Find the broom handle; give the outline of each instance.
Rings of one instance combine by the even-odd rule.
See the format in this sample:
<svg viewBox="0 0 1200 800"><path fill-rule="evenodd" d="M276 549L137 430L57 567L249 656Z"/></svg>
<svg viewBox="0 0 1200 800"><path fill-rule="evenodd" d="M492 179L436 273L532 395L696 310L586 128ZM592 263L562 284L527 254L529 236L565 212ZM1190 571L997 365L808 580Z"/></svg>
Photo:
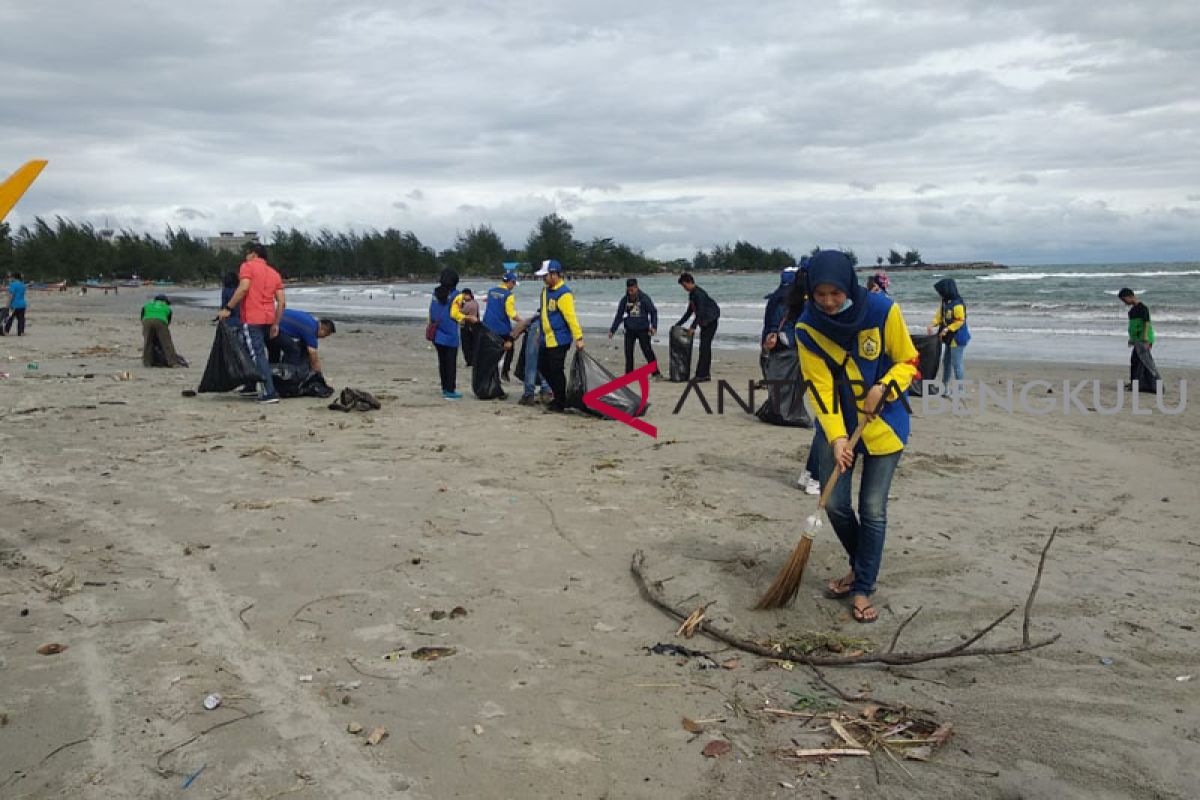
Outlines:
<svg viewBox="0 0 1200 800"><path fill-rule="evenodd" d="M825 486L820 496L817 510L819 512L825 508L839 477L838 468L837 464L835 464L832 472L828 478ZM865 425L859 424L852 433L846 446L853 451L860 438Z"/></svg>

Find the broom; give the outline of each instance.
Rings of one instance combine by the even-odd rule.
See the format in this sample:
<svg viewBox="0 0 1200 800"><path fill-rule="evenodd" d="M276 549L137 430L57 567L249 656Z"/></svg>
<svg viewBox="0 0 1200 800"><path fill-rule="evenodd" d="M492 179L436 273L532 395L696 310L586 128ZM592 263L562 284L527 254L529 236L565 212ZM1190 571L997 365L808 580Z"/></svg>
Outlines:
<svg viewBox="0 0 1200 800"><path fill-rule="evenodd" d="M822 491L815 513L807 518L805 528L798 543L787 562L765 594L760 598L754 609L761 610L779 608L790 603L798 591L809 557L814 536L822 524L820 516L826 505L839 478L838 468L836 463ZM864 425L858 424L848 440L848 448L853 451L861 436Z"/></svg>

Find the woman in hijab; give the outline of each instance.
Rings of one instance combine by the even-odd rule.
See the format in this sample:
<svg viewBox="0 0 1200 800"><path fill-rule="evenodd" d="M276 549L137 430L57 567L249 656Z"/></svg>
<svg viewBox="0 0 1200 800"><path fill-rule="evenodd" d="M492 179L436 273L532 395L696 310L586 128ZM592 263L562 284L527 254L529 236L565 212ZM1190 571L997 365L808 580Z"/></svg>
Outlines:
<svg viewBox="0 0 1200 800"><path fill-rule="evenodd" d="M844 252L820 251L811 258L808 274L811 297L796 327L802 373L814 394L818 475L822 482L837 481L825 511L849 558L850 572L826 585L828 597L850 597L855 621L871 623L879 617L871 601L880 567L886 531L888 490L909 433L908 409L900 399L915 376L917 354L898 306L882 293L870 293L858 283L854 268ZM856 513L851 501L851 478L857 459L863 465ZM861 425L861 439L853 449L849 448L849 436Z"/></svg>
<svg viewBox="0 0 1200 800"><path fill-rule="evenodd" d="M440 275L439 284L434 290L429 312L430 326L436 326L432 340L437 352L443 399L451 400L462 400L462 394L456 391L456 365L460 336L460 324L465 318L462 309L462 295L456 288L460 278L454 270L446 269Z"/></svg>
<svg viewBox="0 0 1200 800"><path fill-rule="evenodd" d="M931 325L927 329L927 333L934 333L935 329L945 348L943 357L942 374L943 395L948 393L952 368L956 385L964 379L964 350L971 338L967 323L965 303L959 294L954 279L941 279L933 285L942 300Z"/></svg>

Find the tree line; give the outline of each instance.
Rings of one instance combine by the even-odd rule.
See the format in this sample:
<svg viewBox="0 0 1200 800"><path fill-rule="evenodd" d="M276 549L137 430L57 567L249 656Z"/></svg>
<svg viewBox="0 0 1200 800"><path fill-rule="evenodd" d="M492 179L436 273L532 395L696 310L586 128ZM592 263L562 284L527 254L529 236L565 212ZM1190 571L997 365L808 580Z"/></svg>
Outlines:
<svg viewBox="0 0 1200 800"><path fill-rule="evenodd" d="M551 257L561 262L568 273L621 274L721 270L778 271L796 263L795 255L782 248L765 249L741 240L697 252L692 259L658 260L610 237L577 240L572 223L555 213L540 218L520 249L507 248L496 231L485 223L460 232L452 246L439 252L421 242L413 232L394 229L340 232L323 229L316 233L278 228L263 242L270 248L270 260L287 278L312 280L333 278L379 280L429 277L448 267L462 274L493 274L505 263L536 265ZM7 223L0 223L0 275L16 271L33 280L81 282L88 279L138 278L184 282L212 282L237 269L242 255L209 247L206 239L169 226L162 238L126 230L114 233L60 218L52 224L40 218L14 232ZM902 256L893 249L887 258L890 265L922 263L915 249ZM846 250L856 264L858 257Z"/></svg>

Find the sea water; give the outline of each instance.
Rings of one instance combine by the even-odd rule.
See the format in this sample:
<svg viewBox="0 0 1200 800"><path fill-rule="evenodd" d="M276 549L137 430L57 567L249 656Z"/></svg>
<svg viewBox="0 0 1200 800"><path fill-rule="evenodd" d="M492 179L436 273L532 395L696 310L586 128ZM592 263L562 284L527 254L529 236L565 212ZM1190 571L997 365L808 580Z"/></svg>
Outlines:
<svg viewBox="0 0 1200 800"><path fill-rule="evenodd" d="M1200 262L1090 265L1034 265L982 271L889 271L891 296L899 304L911 331L920 333L931 323L939 301L932 284L944 277L954 278L967 307L972 338L967 358L1058 361L1105 364L1127 364L1126 308L1117 298L1118 289L1128 286L1149 306L1157 338L1153 356L1160 365L1200 367ZM288 306L341 320L424 322L435 283L299 285L287 286ZM764 297L779 284L776 274L700 274L697 281L718 303L723 311L714 347L755 349L761 332ZM589 338L606 335L624 291L624 279L570 279L581 321ZM638 276L642 290L651 296L660 311L658 345L665 348L667 331L685 312L686 294L672 275ZM537 308L541 283L527 280L517 287L517 312L525 317ZM178 292L172 296L215 309L219 303L219 291ZM495 279L463 277L458 288L472 288L481 303ZM861 282L875 268L859 266Z"/></svg>

